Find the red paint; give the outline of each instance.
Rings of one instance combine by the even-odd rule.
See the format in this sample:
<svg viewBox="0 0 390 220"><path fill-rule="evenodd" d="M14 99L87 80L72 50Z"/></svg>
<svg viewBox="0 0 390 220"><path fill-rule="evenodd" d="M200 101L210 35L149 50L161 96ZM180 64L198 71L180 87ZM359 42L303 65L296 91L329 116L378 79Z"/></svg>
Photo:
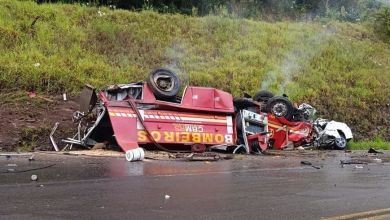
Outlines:
<svg viewBox="0 0 390 220"><path fill-rule="evenodd" d="M271 114L268 114L269 131L271 132L270 139L273 140L273 148L278 149L282 149L287 146L288 141L292 141L294 144L294 146L298 146L303 143L308 142L312 139L312 124L308 122L291 122L284 118L278 118ZM285 136L287 131L288 136L289 137Z"/></svg>
<svg viewBox="0 0 390 220"><path fill-rule="evenodd" d="M154 105L159 106L155 109L140 111L144 118L145 125L158 143L165 144L188 144L201 143L206 145L227 144L234 144L236 140L235 128L233 126L233 133L228 133L228 121L227 117L231 117L234 122L234 111L232 95L226 92L212 88L196 87L187 87L184 93L181 103L176 103L156 100L147 83L143 84L143 98L140 100L135 100L135 103ZM139 124L137 129L137 116L126 100L120 101L109 101L102 91L99 95L107 109L116 140L123 151L137 148L139 144L151 144L152 142L144 130Z"/></svg>

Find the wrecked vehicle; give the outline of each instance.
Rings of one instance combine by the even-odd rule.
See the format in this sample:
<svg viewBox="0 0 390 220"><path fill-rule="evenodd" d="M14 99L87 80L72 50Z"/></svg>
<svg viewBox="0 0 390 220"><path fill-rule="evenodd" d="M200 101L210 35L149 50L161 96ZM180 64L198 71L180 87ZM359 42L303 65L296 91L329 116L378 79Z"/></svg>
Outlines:
<svg viewBox="0 0 390 220"><path fill-rule="evenodd" d="M315 111L313 107L304 103L298 107L295 107L291 102L286 95L280 96L274 96L274 94L268 91L263 90L256 93L253 99L256 102L260 103L262 111L268 114L269 129L270 133L269 140L269 144L270 148L281 150L290 146L292 147L296 147L304 145L311 145L313 138L313 125L310 119L313 115Z"/></svg>
<svg viewBox="0 0 390 220"><path fill-rule="evenodd" d="M89 148L102 144L109 147L118 147L126 153L126 159L131 161L144 159L144 149L157 149L170 152L185 152L202 153L208 150L221 150L233 153L260 153L269 148L276 149L283 149L291 145L295 147L309 145L324 147L335 146L336 149L344 149L348 140L352 139L352 132L346 124L322 119L313 120L316 109L305 103L296 108L289 100L287 96L275 96L267 91L260 91L252 98L248 95L243 98L233 98L231 94L214 88L187 86L179 97L181 84L178 76L168 69L160 68L151 72L146 81L119 85L112 85L101 91L97 92L95 88L89 85L84 86L80 99L80 110L73 113L73 119L78 125L78 129L74 137L61 140L67 144L64 149L71 149L75 144ZM60 150L52 137L58 125L57 122L50 135L51 142L55 149Z"/></svg>
<svg viewBox="0 0 390 220"><path fill-rule="evenodd" d="M170 152L184 151L203 152L211 148L223 149L235 153L241 152L246 153L252 153L264 151L268 146L268 119L266 113L261 113L259 107L253 102L243 105L241 101L233 102L232 94L213 88L187 86L184 90L182 96L178 96L181 87L179 78L175 73L167 69L161 68L151 72L145 83L141 82L110 86L102 91L98 92L91 86L86 86L81 93L80 111L75 112L73 116L74 121L78 123L78 131L74 137L63 140L70 149L74 145L80 145L86 147L91 147L99 143L103 143L110 146L118 146L125 152L128 161L142 160L144 153L143 148L149 149L154 148ZM52 139L52 145L57 145Z"/></svg>
<svg viewBox="0 0 390 220"><path fill-rule="evenodd" d="M339 150L343 150L347 147L347 142L351 140L353 137L351 129L344 123L325 119L319 118L313 123L314 127L314 136L313 145L319 147L327 147L331 146Z"/></svg>
<svg viewBox="0 0 390 220"><path fill-rule="evenodd" d="M298 107L295 107L291 102L286 95L280 96L274 96L270 91L260 91L254 96L254 100L261 103L263 107L262 110L268 113L270 136L270 145L277 149L282 149L288 146L289 142L295 147L308 145L312 145L316 147L334 148L339 150L343 150L346 148L347 144L353 137L351 129L344 123L319 118L314 120L316 111L316 109L309 104L303 103Z"/></svg>

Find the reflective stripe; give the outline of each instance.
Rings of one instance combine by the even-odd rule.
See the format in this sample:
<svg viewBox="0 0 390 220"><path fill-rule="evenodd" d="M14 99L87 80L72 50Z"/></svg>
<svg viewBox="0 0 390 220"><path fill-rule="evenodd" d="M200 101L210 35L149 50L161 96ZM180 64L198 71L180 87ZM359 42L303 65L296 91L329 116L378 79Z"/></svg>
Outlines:
<svg viewBox="0 0 390 220"><path fill-rule="evenodd" d="M181 117L182 120L187 121L196 121L207 122L211 122L226 123L226 119L224 120L213 119L201 118L184 117Z"/></svg>
<svg viewBox="0 0 390 220"><path fill-rule="evenodd" d="M232 116L226 116L222 117L218 116L212 117L207 117L209 116L204 117L196 115L192 115L195 117L186 117L182 116L182 117L175 115L161 115L145 114L144 110L139 110L140 113L143 119L161 119L166 120L187 121L208 122L227 123L225 124L229 127L233 127ZM124 117L135 118L138 116L137 115L133 113L121 112L109 112L110 117L111 116L118 117Z"/></svg>

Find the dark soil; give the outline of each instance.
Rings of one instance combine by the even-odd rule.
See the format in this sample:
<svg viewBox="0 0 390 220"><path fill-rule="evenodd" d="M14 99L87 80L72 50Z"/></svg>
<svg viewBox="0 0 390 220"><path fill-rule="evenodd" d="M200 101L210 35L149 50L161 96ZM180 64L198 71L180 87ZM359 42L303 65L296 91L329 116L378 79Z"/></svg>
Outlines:
<svg viewBox="0 0 390 220"><path fill-rule="evenodd" d="M75 131L76 126L72 121L72 113L78 109L78 104L73 97L67 101L63 101L61 96L50 96L38 95L34 97L30 97L27 92L16 92L14 93L0 94L0 129L0 150L4 151L27 150L51 150L52 147L49 141L49 135L55 123L60 122L55 136L58 141L62 138L71 136Z"/></svg>

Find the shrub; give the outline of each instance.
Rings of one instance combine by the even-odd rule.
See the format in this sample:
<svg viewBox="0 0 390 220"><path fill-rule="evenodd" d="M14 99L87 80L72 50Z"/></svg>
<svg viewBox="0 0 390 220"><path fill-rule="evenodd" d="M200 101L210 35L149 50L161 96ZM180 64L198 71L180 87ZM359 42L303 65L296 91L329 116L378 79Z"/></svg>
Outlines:
<svg viewBox="0 0 390 220"><path fill-rule="evenodd" d="M390 8L385 8L375 14L374 31L378 34L380 38L387 42L390 42Z"/></svg>

